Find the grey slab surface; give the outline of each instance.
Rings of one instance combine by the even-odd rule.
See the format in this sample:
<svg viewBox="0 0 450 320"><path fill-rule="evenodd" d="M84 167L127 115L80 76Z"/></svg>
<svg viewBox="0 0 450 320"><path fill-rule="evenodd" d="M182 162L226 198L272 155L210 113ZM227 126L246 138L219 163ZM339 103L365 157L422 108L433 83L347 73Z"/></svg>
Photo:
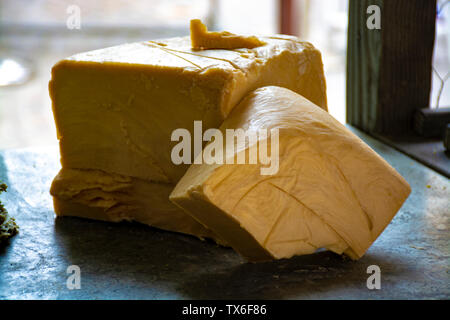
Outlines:
<svg viewBox="0 0 450 320"><path fill-rule="evenodd" d="M163 231L137 224L124 223L116 224L72 218L55 218L49 188L52 179L59 169L57 148L0 151L0 179L9 184L9 191L1 196L8 210L16 219L21 228L19 233L6 248L0 249L0 299L240 299L244 298L271 299L450 299L450 243L449 239L450 191L449 180L406 156L363 134L357 133L400 172L412 186L412 194L391 223L362 259L351 261L329 252L321 252L311 255L261 264L248 264L230 249L219 247L210 242L203 242L191 237ZM81 290L69 290L66 285L67 277L66 271L69 265L78 265L81 269ZM378 265L381 270L381 290L367 290L367 267L371 265Z"/></svg>

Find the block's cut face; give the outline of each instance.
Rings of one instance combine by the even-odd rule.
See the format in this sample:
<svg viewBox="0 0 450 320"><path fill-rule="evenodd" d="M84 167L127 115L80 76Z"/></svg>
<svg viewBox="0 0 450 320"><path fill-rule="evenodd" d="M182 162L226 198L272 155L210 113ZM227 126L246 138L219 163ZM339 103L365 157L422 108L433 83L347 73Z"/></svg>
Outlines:
<svg viewBox="0 0 450 320"><path fill-rule="evenodd" d="M115 174L111 174L98 170L76 169L67 169L63 168L55 178L52 184L50 192L54 197L54 203L55 211L58 216L74 216L92 219L115 222L126 221L135 221L156 227L164 230L180 232L195 235L200 238L210 238L221 244L225 244L225 242L169 201L168 196L173 189L172 185L161 183L155 183L141 179L128 177Z"/></svg>
<svg viewBox="0 0 450 320"><path fill-rule="evenodd" d="M184 128L193 131L194 120L202 120L204 130L218 127L237 103L250 91L262 86L273 85L285 87L300 93L326 110L325 82L320 53L311 45L292 37L260 37L267 44L251 49L193 51L188 37L128 44L75 55L58 63L52 70L52 79L49 86L60 145L62 164L64 168L93 169L159 182L176 183L187 169L187 165L175 165L171 160L171 151L176 142L171 142L171 134L175 129Z"/></svg>
<svg viewBox="0 0 450 320"><path fill-rule="evenodd" d="M389 223L410 193L410 186L395 170L360 139L326 112L303 97L287 89L278 87L264 87L251 92L232 112L219 129L223 130L241 128L245 130L279 129L279 171L271 176L261 175L261 164L212 164L192 165L171 194L170 199L226 241L237 251L252 261L286 258L296 255L312 253L320 248L326 248L340 254L344 253L355 259L361 257Z"/></svg>

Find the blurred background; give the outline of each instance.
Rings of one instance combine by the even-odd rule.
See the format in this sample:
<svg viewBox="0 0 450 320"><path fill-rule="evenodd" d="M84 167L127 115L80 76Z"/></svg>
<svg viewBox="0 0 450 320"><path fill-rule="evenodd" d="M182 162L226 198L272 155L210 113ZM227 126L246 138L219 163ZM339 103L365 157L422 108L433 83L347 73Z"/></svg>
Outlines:
<svg viewBox="0 0 450 320"><path fill-rule="evenodd" d="M189 35L189 19L199 18L206 22L210 30L226 30L236 33L268 35L278 33L289 33L311 42L322 52L327 82L330 113L340 121L345 123L345 82L347 15L348 0L136 0L132 1L118 0L0 0L0 149L36 146L56 144L56 134L48 91L51 67L59 60L76 53L125 43L177 36ZM448 1L440 1L434 62L433 91L430 104L434 108L440 91L440 106L450 106L450 86L441 88L441 82L448 74L450 67L450 30ZM79 27L73 18L79 15Z"/></svg>

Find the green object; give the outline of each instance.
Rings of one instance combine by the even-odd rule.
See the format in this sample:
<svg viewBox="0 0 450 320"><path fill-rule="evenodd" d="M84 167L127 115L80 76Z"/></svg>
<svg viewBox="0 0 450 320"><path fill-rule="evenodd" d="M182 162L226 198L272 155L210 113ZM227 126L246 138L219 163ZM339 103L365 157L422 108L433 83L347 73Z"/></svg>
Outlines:
<svg viewBox="0 0 450 320"><path fill-rule="evenodd" d="M6 243L8 239L17 234L19 228L15 221L15 219L9 216L5 208L1 202L0 200L0 245ZM2 192L6 192L7 187L6 184L0 183L0 193Z"/></svg>

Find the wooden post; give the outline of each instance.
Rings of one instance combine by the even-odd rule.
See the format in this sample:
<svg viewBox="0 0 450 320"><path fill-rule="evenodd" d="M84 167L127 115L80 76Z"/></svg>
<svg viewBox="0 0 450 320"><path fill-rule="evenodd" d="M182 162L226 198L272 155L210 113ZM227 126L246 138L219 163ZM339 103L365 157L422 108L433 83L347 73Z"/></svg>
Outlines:
<svg viewBox="0 0 450 320"><path fill-rule="evenodd" d="M293 35L297 36L299 31L298 22L298 12L295 0L279 0L279 32L282 34Z"/></svg>
<svg viewBox="0 0 450 320"><path fill-rule="evenodd" d="M349 0L349 7L348 46L347 57L347 122L367 132L386 134L404 134L412 129L413 116L416 109L428 107L430 96L432 69L432 59L435 31L436 7L436 0ZM367 13L367 8L372 5L377 5L381 11L381 29L369 29L367 25L367 19L372 15Z"/></svg>

